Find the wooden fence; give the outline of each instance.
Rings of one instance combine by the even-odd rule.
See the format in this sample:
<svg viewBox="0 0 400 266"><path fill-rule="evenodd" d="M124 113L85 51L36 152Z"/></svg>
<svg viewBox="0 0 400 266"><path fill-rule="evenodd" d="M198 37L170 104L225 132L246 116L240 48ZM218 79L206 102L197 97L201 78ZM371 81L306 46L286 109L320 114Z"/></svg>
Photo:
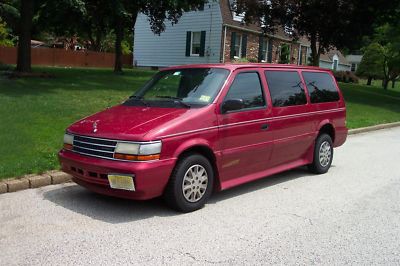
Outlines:
<svg viewBox="0 0 400 266"><path fill-rule="evenodd" d="M79 67L101 67L110 68L114 66L115 54L111 53L96 52L83 50L79 51L75 51L52 48L31 48L31 53L32 65L56 66ZM16 64L17 60L17 47L0 47L0 63L9 64ZM133 55L124 55L122 59L124 65L132 66L133 59Z"/></svg>

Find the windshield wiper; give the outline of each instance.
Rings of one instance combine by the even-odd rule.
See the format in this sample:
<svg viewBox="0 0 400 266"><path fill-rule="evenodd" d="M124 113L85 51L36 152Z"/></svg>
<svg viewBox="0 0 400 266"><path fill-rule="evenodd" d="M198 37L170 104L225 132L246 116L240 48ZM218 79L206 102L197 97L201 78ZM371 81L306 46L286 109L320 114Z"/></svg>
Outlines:
<svg viewBox="0 0 400 266"><path fill-rule="evenodd" d="M158 95L154 97L159 98L161 98L170 99L182 101L183 99L179 97L169 96L164 96Z"/></svg>
<svg viewBox="0 0 400 266"><path fill-rule="evenodd" d="M190 108L192 107L188 104L184 102L183 103L183 99L179 97L169 96L165 96L158 95L154 96L157 98L161 98L174 100L174 102L176 102L180 104L184 107L189 108Z"/></svg>
<svg viewBox="0 0 400 266"><path fill-rule="evenodd" d="M143 99L143 96L139 96L133 95L129 97L129 99L133 99L138 101L142 103L143 105L147 107L148 106L147 102Z"/></svg>

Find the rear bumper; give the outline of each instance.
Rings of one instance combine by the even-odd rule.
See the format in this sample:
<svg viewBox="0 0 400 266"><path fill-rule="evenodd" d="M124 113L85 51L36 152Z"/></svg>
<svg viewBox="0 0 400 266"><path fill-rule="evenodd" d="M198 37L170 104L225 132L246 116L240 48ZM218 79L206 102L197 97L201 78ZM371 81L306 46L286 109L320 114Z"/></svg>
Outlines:
<svg viewBox="0 0 400 266"><path fill-rule="evenodd" d="M72 174L74 182L89 189L97 193L118 197L131 199L144 200L154 198L162 195L171 173L175 164L175 159L171 159L148 162L125 162L102 159L80 155L71 151L61 150L59 153L59 158L62 170L67 173ZM114 189L110 188L107 175L110 174L127 174L134 175L135 191L129 191Z"/></svg>
<svg viewBox="0 0 400 266"><path fill-rule="evenodd" d="M341 128L336 128L335 133L335 140L333 144L335 148L336 147L343 145L347 138L348 133L348 129L345 127Z"/></svg>

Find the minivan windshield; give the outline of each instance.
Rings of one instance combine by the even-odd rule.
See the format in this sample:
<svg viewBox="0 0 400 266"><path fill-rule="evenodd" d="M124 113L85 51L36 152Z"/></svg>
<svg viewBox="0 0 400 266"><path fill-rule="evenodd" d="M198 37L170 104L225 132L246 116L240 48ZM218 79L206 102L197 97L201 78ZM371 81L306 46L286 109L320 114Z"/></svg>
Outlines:
<svg viewBox="0 0 400 266"><path fill-rule="evenodd" d="M141 105L168 107L172 105L177 107L188 108L194 106L200 107L207 105L212 102L220 90L227 77L229 74L229 70L218 68L182 68L184 69L179 69L160 71L129 99L125 104L130 105Z"/></svg>

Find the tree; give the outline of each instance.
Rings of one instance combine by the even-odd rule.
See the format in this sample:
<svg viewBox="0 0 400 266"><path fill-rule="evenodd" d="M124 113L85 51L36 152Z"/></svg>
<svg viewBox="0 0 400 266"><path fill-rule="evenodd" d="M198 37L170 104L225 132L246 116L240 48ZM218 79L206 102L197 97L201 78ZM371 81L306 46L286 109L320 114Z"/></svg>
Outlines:
<svg viewBox="0 0 400 266"><path fill-rule="evenodd" d="M137 15L140 12L148 16L150 22L151 28L154 33L159 34L165 30L165 22L177 23L183 12L200 8L208 0L165 0L161 1L151 0L139 0L135 1L127 0L117 0L113 1L103 0L61 0L57 1L49 0L2 0L5 2L0 4L0 15L8 18L19 37L18 46L18 54L17 71L27 72L31 71L30 46L30 42L34 26L38 25L41 31L48 30L57 34L80 34L85 35L89 38L93 49L99 50L102 41L111 30L115 35L115 61L114 72L122 72L122 43L124 39L124 34L126 30L133 30Z"/></svg>
<svg viewBox="0 0 400 266"><path fill-rule="evenodd" d="M279 63L282 64L289 64L290 62L290 46L287 44L282 44L282 45L280 49L280 54Z"/></svg>
<svg viewBox="0 0 400 266"><path fill-rule="evenodd" d="M384 53L383 48L380 44L376 43L372 43L365 49L365 53L357 70L357 75L362 77L366 77L368 80L367 85L371 85L372 79L383 78Z"/></svg>
<svg viewBox="0 0 400 266"><path fill-rule="evenodd" d="M367 35L373 32L373 23L385 15L393 11L393 8L398 6L399 0L390 1L380 0L344 0L340 1L324 0L270 0L266 1L252 0L237 0L236 12L241 13L245 12L245 22L259 23L266 32L273 32L279 27L283 27L293 29L293 37L305 36L309 39L311 48L311 64L317 66L319 65L320 54L334 47L340 49L345 47L349 48L353 48L359 44L363 36Z"/></svg>
<svg viewBox="0 0 400 266"><path fill-rule="evenodd" d="M0 20L0 46L13 46L13 41L10 39L9 34L6 23L2 21L1 17Z"/></svg>
<svg viewBox="0 0 400 266"><path fill-rule="evenodd" d="M16 71L21 72L31 72L31 45L32 33L34 32L34 28L40 17L50 13L55 18L60 17L64 18L63 27L69 23L65 23L65 17L67 17L74 21L74 19L71 15L72 11L76 9L76 6L80 6L79 4L82 0L62 0L58 1L46 0L4 0L0 5L0 15L5 18L6 22L11 26L13 30L18 36L17 64ZM62 11L65 11L64 16L62 15Z"/></svg>
<svg viewBox="0 0 400 266"><path fill-rule="evenodd" d="M17 60L17 65L16 70L20 72L31 72L31 51L30 45L32 33L33 23L33 17L37 9L39 3L38 0L5 0L0 5L0 15L5 18L6 22L11 26L16 33L18 37Z"/></svg>
<svg viewBox="0 0 400 266"><path fill-rule="evenodd" d="M20 17L18 45L17 67L17 71L22 72L31 72L31 38L33 21L34 9L34 0L21 0Z"/></svg>
<svg viewBox="0 0 400 266"><path fill-rule="evenodd" d="M389 81L392 81L393 88L396 80L400 74L400 30L397 24L391 24L387 23L377 28L374 38L382 47L383 55L383 62L382 66L383 72L383 80L382 85L385 90L388 88Z"/></svg>

